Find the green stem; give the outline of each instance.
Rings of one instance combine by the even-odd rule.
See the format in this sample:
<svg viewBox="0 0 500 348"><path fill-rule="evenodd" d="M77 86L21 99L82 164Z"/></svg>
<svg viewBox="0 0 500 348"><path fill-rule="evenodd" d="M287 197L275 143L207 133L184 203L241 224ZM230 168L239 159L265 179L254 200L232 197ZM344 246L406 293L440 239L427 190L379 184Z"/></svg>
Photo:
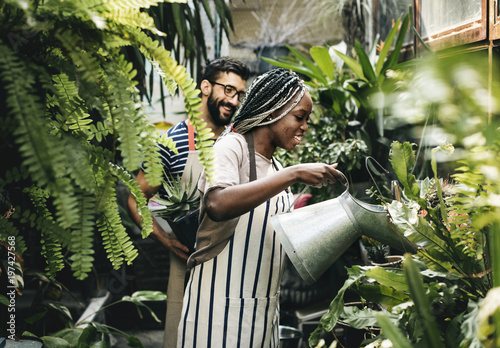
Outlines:
<svg viewBox="0 0 500 348"><path fill-rule="evenodd" d="M496 287L500 286L500 273L497 271L500 270L500 221L495 221L492 225L492 229L488 232L487 236L489 243L490 248L489 252L491 256L491 271L493 282L493 286ZM498 215L500 212L497 212L497 217Z"/></svg>

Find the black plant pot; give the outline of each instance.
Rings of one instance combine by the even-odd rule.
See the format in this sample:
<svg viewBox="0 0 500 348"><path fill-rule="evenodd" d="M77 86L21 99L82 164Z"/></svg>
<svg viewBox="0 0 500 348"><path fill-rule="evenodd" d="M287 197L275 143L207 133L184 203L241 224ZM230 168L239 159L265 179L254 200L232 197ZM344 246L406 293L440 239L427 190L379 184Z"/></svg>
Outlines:
<svg viewBox="0 0 500 348"><path fill-rule="evenodd" d="M198 219L200 211L197 209L175 221L170 219L166 219L172 230L175 234L178 240L189 248L191 253L194 251L196 239L196 234L198 229L199 223Z"/></svg>

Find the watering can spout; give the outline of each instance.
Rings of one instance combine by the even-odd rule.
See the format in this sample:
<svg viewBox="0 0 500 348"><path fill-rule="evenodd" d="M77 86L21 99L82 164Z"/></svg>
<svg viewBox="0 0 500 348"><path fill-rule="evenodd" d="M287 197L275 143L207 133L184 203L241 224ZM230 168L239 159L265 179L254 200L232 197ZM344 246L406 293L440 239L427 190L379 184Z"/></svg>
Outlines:
<svg viewBox="0 0 500 348"><path fill-rule="evenodd" d="M336 198L301 208L294 211L275 215L271 218L271 222L288 256L302 278L307 284L312 284L360 237L364 235L404 252L416 253L418 247L401 234L390 220L387 209L381 205L374 205L358 201L346 190L343 194Z"/></svg>

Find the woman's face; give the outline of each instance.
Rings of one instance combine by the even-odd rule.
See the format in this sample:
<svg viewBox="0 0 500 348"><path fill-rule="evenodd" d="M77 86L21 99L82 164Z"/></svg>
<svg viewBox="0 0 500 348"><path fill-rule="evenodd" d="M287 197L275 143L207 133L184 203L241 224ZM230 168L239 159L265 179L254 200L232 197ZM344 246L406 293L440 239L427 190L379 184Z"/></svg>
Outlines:
<svg viewBox="0 0 500 348"><path fill-rule="evenodd" d="M286 115L281 119L269 125L273 135L271 143L275 147L280 147L286 150L293 150L296 146L300 144L303 134L308 130L307 121L309 120L309 116L312 110L313 103L308 91L306 90L300 102ZM275 112L275 116L279 114L289 106L287 105Z"/></svg>

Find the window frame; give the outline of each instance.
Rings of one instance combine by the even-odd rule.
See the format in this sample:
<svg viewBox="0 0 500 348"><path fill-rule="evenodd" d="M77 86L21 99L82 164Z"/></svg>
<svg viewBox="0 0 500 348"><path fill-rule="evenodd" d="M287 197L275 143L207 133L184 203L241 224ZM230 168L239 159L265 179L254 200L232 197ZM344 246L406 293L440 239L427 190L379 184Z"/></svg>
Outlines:
<svg viewBox="0 0 500 348"><path fill-rule="evenodd" d="M437 51L448 48L470 44L486 40L488 36L488 29L489 18L487 18L489 7L494 0L481 0L481 5L482 9L481 18L466 24L462 25L428 36L421 38L433 51ZM421 25L422 21L421 14L421 0L414 0L414 15L415 27L418 33L421 34ZM416 53L422 52L423 48L421 44L417 42ZM500 35L500 25L498 31ZM500 16L498 18L500 21Z"/></svg>
<svg viewBox="0 0 500 348"><path fill-rule="evenodd" d="M498 13L499 9L498 0L489 0L489 35L490 40L493 40L500 39L500 13Z"/></svg>

